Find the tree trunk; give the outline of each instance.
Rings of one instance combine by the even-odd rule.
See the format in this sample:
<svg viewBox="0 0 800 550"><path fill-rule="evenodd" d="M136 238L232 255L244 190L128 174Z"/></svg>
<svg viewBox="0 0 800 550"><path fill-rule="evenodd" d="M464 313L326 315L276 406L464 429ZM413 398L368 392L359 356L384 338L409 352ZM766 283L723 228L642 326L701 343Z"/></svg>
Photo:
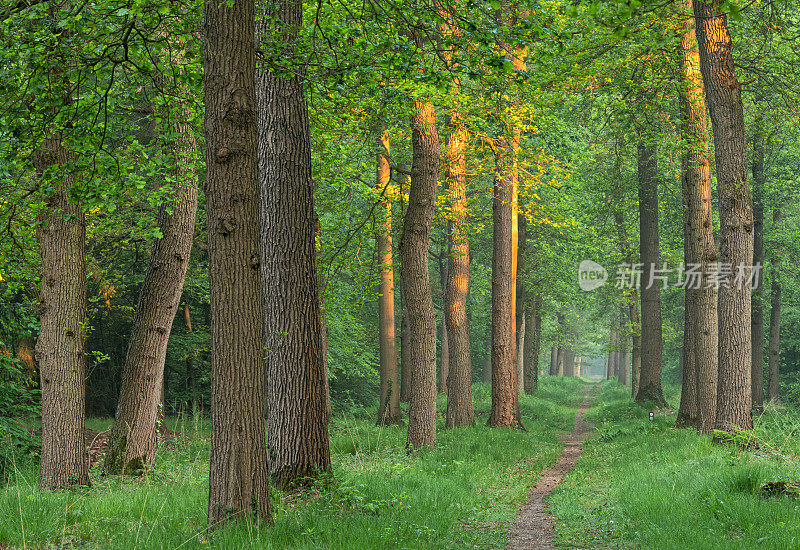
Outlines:
<svg viewBox="0 0 800 550"><path fill-rule="evenodd" d="M633 388L635 400L639 402L653 401L662 406L666 406L662 388L662 347L661 282L654 280L655 270L660 269L659 210L656 150L653 145L640 142L637 149L639 190L640 234L640 257L643 264L643 288L641 292L641 368L633 372Z"/></svg>
<svg viewBox="0 0 800 550"><path fill-rule="evenodd" d="M762 266L764 261L763 244L763 222L764 212L763 197L765 182L764 160L765 150L763 123L759 113L754 123L753 156L752 174L753 178L754 217L753 254L752 266ZM763 381L764 361L763 353L764 335L763 292L763 284L759 284L752 290L751 308L752 366L751 370L752 406L754 413L759 414L763 413L764 395Z"/></svg>
<svg viewBox="0 0 800 550"><path fill-rule="evenodd" d="M750 328L751 289L748 280L753 253L753 209L747 178L747 153L741 89L735 73L731 39L727 26L727 16L719 11L722 0L715 0L710 5L700 1L694 2L694 10L701 71L706 91L706 99L711 117L714 136L720 211L721 236L720 241L720 264L729 266L735 274L740 271L745 275L745 282L722 285L719 291L719 318L718 389L715 428L729 432L752 428L752 407L751 378L752 346Z"/></svg>
<svg viewBox="0 0 800 550"><path fill-rule="evenodd" d="M385 212L382 226L378 229L377 244L380 261L381 278L378 304L379 308L380 383L380 399L377 423L382 426L397 423L401 421L400 400L395 327L395 305L394 292L391 202L386 192L390 181L390 166L387 158L380 150L377 156L376 191L380 194ZM382 149L388 154L390 150L389 134L384 130L380 138Z"/></svg>
<svg viewBox="0 0 800 550"><path fill-rule="evenodd" d="M630 385L630 366L629 362L630 358L630 349L627 336L623 334L620 339L621 350L619 354L617 366L617 373L619 382L624 385Z"/></svg>
<svg viewBox="0 0 800 550"><path fill-rule="evenodd" d="M612 327L610 330L609 343L609 350L606 368L606 379L611 379L614 375L616 367L615 363L616 357L617 333Z"/></svg>
<svg viewBox="0 0 800 550"><path fill-rule="evenodd" d="M163 401L164 371L168 341L174 318L178 309L192 247L198 196L197 181L192 161L197 145L190 122L191 113L185 102L168 114L169 127L165 133L175 139L174 143L168 144L163 152L172 155L172 179L176 186L176 197L160 206L157 223L163 237L154 241L145 276L141 287L122 376L122 387L104 465L105 472L109 474L140 473L154 464L157 440L156 427Z"/></svg>
<svg viewBox="0 0 800 550"><path fill-rule="evenodd" d="M538 387L539 356L541 341L541 329L542 317L541 313L542 305L542 297L536 293L531 299L529 308L527 308L527 320L526 324L527 332L524 343L524 363L523 367L524 373L524 391L528 394L533 394Z"/></svg>
<svg viewBox="0 0 800 550"><path fill-rule="evenodd" d="M574 376L574 366L575 352L572 347L572 343L568 343L565 349L564 361L563 372L563 376L571 377Z"/></svg>
<svg viewBox="0 0 800 550"><path fill-rule="evenodd" d="M408 319L407 310L405 304L402 280L402 268L401 270L400 284L401 298L401 363L400 398L401 402L408 402L410 394L411 377L410 340L408 330Z"/></svg>
<svg viewBox="0 0 800 550"><path fill-rule="evenodd" d="M491 410L488 425L496 427L513 427L520 425L518 395L516 387L516 361L514 315L514 253L512 225L515 173L513 166L513 152L504 151L495 154L496 168L494 186L493 209L492 306L492 395Z"/></svg>
<svg viewBox="0 0 800 550"><path fill-rule="evenodd" d="M438 391L447 395L447 381L449 370L449 346L448 339L449 337L446 320L446 307L448 290L447 286L448 282L447 268L443 258L446 248L442 246L440 252L440 256L438 259L439 266L440 284L442 291L442 308L441 335L440 363L438 385Z"/></svg>
<svg viewBox="0 0 800 550"><path fill-rule="evenodd" d="M565 359L566 349L563 342L561 342L558 348L557 361L557 376L563 377L565 374L564 365L565 367Z"/></svg>
<svg viewBox="0 0 800 550"><path fill-rule="evenodd" d="M492 355L491 351L492 345L491 346L492 334L492 325L491 320L487 328L487 336L486 341L487 353L486 358L484 364L483 375L482 379L484 383L491 383L492 377L491 373L492 371Z"/></svg>
<svg viewBox="0 0 800 550"><path fill-rule="evenodd" d="M551 376L556 376L558 369L558 343L554 342L551 348L550 361L548 374Z"/></svg>
<svg viewBox="0 0 800 550"><path fill-rule="evenodd" d="M517 388L520 395L524 394L524 361L526 326L526 303L527 299L525 290L521 276L515 276L515 312L516 356ZM520 275L524 272L527 259L526 254L526 220L523 214L516 214L518 231L517 264L515 271Z"/></svg>
<svg viewBox="0 0 800 550"><path fill-rule="evenodd" d="M270 516L269 484L264 416L264 346L259 272L258 182L256 153L255 18L253 3L246 1L230 4L207 0L204 4L204 75L206 163L205 195L207 211L212 353L211 427L208 521L213 525L231 518L268 520Z"/></svg>
<svg viewBox="0 0 800 550"><path fill-rule="evenodd" d="M84 443L86 362L85 353L85 332L87 309L85 246L86 224L82 205L70 197L69 190L76 182L67 165L74 160L74 154L63 145L61 130L50 130L34 153L34 165L43 185L50 192L45 198L45 209L36 232L42 263L39 313L40 317L40 332L34 350L40 369L42 420L42 442L39 483L41 489L55 489L68 485L89 485L88 462ZM68 89L69 84L61 73L56 73L56 79L62 78Z"/></svg>
<svg viewBox="0 0 800 550"><path fill-rule="evenodd" d="M769 400L774 402L779 399L779 381L780 347L781 307L781 297L782 289L780 277L780 250L776 250L772 262L772 278L769 341L769 369L768 396ZM778 207L773 210L773 220L776 233L780 233L781 211Z"/></svg>
<svg viewBox="0 0 800 550"><path fill-rule="evenodd" d="M437 193L437 180L439 172L439 140L433 104L415 99L412 120L413 165L408 208L404 221L401 242L401 275L408 320L408 350L410 382L410 407L407 446L413 449L436 444L436 316L433 305L428 267L428 249Z"/></svg>
<svg viewBox="0 0 800 550"><path fill-rule="evenodd" d="M712 429L716 414L718 343L717 308L717 289L712 285L706 285L705 274L713 270L718 257L713 232L709 146L703 83L700 71L700 62L693 18L687 17L682 35L680 57L683 80L680 90L681 132L687 144L682 160L682 188L684 211L684 266L697 265L700 276L691 284L686 284L685 296L682 389L677 425L698 427L705 432ZM692 12L692 0L682 0L687 15Z"/></svg>
<svg viewBox="0 0 800 550"><path fill-rule="evenodd" d="M307 482L330 469L327 403L327 376L322 351L320 295L317 269L316 236L319 224L315 213L308 111L303 89L304 76L301 72L289 77L277 75L266 68L259 68L256 76L258 96L258 168L261 197L261 276L263 291L266 368L269 385L267 405L271 479L280 486L288 487ZM258 24L258 39L278 38L290 57L303 19L301 0L282 0L278 3L264 5Z"/></svg>
<svg viewBox="0 0 800 550"><path fill-rule="evenodd" d="M466 175L466 158L465 154L468 141L467 127L458 113L453 113L448 120L451 131L447 146L448 178L448 187L450 198L451 217L448 226L450 241L448 264L448 289L445 311L448 338L450 365L447 383L448 399L447 404L446 427L475 425L471 388L472 378L471 351L467 310L467 301L469 285L469 250L467 218Z"/></svg>

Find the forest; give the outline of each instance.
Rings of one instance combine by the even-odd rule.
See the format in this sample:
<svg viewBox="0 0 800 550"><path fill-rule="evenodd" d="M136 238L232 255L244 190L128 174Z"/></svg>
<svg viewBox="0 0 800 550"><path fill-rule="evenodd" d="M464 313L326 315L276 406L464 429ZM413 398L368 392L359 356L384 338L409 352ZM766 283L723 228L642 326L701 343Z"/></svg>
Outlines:
<svg viewBox="0 0 800 550"><path fill-rule="evenodd" d="M800 549L800 284L800 48L800 4L786 0L0 0L0 548L585 549Z"/></svg>

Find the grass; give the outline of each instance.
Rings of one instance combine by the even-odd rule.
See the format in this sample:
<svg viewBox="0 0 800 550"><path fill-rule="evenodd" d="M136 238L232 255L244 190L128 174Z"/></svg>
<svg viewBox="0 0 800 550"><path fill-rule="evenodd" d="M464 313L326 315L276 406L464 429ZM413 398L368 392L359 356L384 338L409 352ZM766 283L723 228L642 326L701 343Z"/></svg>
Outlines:
<svg viewBox="0 0 800 550"><path fill-rule="evenodd" d="M594 436L589 438L577 466L549 498L549 504L557 519L557 543L564 548L741 549L755 548L800 549L800 501L785 496L764 497L759 490L762 482L800 480L800 463L796 460L800 449L800 415L771 407L757 421L754 434L761 443L759 451L746 450L730 445L715 445L708 436L673 428L675 415L657 415L653 421L649 420L649 409L635 405L628 397L627 389L611 382L603 385L586 418L595 424ZM677 408L676 391L668 395L669 402Z"/></svg>
<svg viewBox="0 0 800 550"><path fill-rule="evenodd" d="M475 384L476 427L444 431L443 401L440 397L439 441L435 448L406 453L404 426L382 428L374 426L375 409L336 417L330 426L334 483L302 495L273 491L275 526L262 528L240 523L209 533L206 524L209 443L207 422L181 418L168 420L168 427L191 436L161 446L155 471L145 478L102 477L97 466L91 472L93 487L75 491L41 492L36 488L37 470L34 461L20 457L10 484L0 488L0 547L39 548L244 548L426 548L437 549L496 548L506 545L508 523L514 519L519 504L544 467L553 463L563 447L555 435L570 432L585 383L580 380L544 377L537 395L522 398L521 407L527 432L486 428L489 406L488 386ZM87 426L102 431L110 426L109 419L89 419Z"/></svg>

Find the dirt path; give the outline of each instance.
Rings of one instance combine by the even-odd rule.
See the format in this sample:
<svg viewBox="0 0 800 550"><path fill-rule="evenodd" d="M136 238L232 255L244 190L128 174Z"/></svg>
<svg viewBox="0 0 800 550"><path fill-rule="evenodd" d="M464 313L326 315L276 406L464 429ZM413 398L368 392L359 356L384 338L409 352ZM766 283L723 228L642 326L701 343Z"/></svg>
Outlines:
<svg viewBox="0 0 800 550"><path fill-rule="evenodd" d="M511 536L507 549L512 550L555 550L554 541L554 520L544 500L560 482L577 461L581 453L583 445L583 436L587 429L588 425L583 418L584 413L589 406L598 386L594 385L586 389L584 399L577 411L574 428L571 434L559 436L566 444L556 464L543 472L537 484L530 490L528 503L521 509L516 521L511 525Z"/></svg>

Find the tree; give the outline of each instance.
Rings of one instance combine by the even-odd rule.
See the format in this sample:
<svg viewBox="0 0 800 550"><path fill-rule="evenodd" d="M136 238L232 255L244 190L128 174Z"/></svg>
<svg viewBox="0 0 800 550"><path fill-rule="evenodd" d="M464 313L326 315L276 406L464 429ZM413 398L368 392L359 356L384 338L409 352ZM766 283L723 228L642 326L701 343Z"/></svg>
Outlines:
<svg viewBox="0 0 800 550"><path fill-rule="evenodd" d="M380 258L380 268L381 274L379 304L380 392L379 409L377 423L385 425L397 423L401 420L400 403L400 395L395 330L395 314L393 273L391 200L386 196L390 182L390 166L387 158L380 150L377 155L376 188L385 211L383 223L377 233L377 245ZM390 150L389 134L384 130L380 138L381 146L388 156Z"/></svg>
<svg viewBox="0 0 800 550"><path fill-rule="evenodd" d="M716 416L718 359L717 289L708 283L708 274L712 272L718 257L713 230L709 145L703 83L693 17L687 17L681 34L679 94L682 138L687 142L681 163L681 175L684 212L684 265L696 265L700 275L685 291L682 390L677 425L698 427L705 432L711 430ZM692 0L684 0L683 7L687 14L692 12Z"/></svg>
<svg viewBox="0 0 800 550"><path fill-rule="evenodd" d="M640 236L640 256L643 267L643 275L644 282L641 294L641 366L638 372L634 369L633 392L637 402L653 401L661 405L666 405L663 395L661 380L662 366L662 346L661 285L654 278L656 270L660 268L659 229L659 213L656 150L652 144L640 141L637 150L639 190Z"/></svg>
<svg viewBox="0 0 800 550"><path fill-rule="evenodd" d="M750 328L751 289L748 281L753 254L753 207L747 179L747 154L741 88L735 73L731 39L727 24L727 17L720 9L722 0L715 0L709 4L699 1L693 3L701 71L714 133L715 155L719 193L720 232L720 264L745 275L745 282L722 285L719 291L719 343L717 408L715 427L725 432L752 428L751 353L752 346Z"/></svg>
<svg viewBox="0 0 800 550"><path fill-rule="evenodd" d="M763 241L764 207L765 168L764 164L765 150L765 140L762 117L759 112L754 123L752 172L753 184L753 213L754 217L753 236L753 257L751 266L762 266L764 262L764 245ZM764 331L763 298L763 288L760 280L758 285L752 290L751 305L751 338L752 342L751 371L752 408L755 413L760 414L763 410L764 393L763 380L764 360L763 353Z"/></svg>
<svg viewBox="0 0 800 550"><path fill-rule="evenodd" d="M768 359L769 365L768 398L773 402L779 400L779 381L781 313L782 287L781 282L781 271L780 250L772 258L772 281L769 338L769 355ZM775 208L773 212L774 227L779 228L782 217L781 208Z"/></svg>
<svg viewBox="0 0 800 550"><path fill-rule="evenodd" d="M472 397L472 375L471 352L467 306L470 255L468 238L466 160L465 154L468 142L467 126L458 112L454 112L446 119L450 130L446 150L448 189L451 213L448 225L449 241L447 294L444 315L447 327L450 363L447 384L448 399L447 403L446 428L475 425Z"/></svg>
<svg viewBox="0 0 800 550"><path fill-rule="evenodd" d="M230 4L207 0L204 4L205 28L204 83L206 158L206 198L211 309L212 356L211 443L208 520L214 524L233 518L270 519L270 508L265 427L264 346L261 287L259 279L259 229L256 121L257 102L255 84L255 10L252 2L243 0Z"/></svg>
<svg viewBox="0 0 800 550"><path fill-rule="evenodd" d="M192 246L197 205L197 180L192 168L192 161L197 144L189 121L191 114L186 104L177 100L179 107L165 117L170 123L169 131L174 137L174 142L168 142L164 152L168 154L174 167L170 176L176 187L174 202L161 204L158 216L158 226L162 236L153 243L145 277L141 287L123 372L122 387L104 465L105 472L115 474L139 472L154 463L157 439L156 426L163 393L164 367L169 337L174 318L179 308L181 295Z"/></svg>
<svg viewBox="0 0 800 550"><path fill-rule="evenodd" d="M317 476L330 469L330 456L327 407L327 374L322 354L320 295L316 260L316 239L318 220L315 214L308 109L303 90L304 75L302 69L287 76L277 72L283 59L292 59L303 17L301 0L283 0L261 6L257 30L259 41L265 49L273 54L257 72L258 112L258 173L261 201L261 266L267 375L270 387L267 393L268 435L271 452L270 471L272 480L280 486L287 487Z"/></svg>
<svg viewBox="0 0 800 550"><path fill-rule="evenodd" d="M409 396L410 406L407 446L413 449L436 444L436 316L433 305L428 269L428 249L437 193L437 180L439 172L439 140L433 104L422 98L413 99L412 132L413 162L407 212L404 220L400 246L401 258L401 275L408 322L407 342L403 340L403 346L409 345L408 353L410 380Z"/></svg>
<svg viewBox="0 0 800 550"><path fill-rule="evenodd" d="M534 294L530 299L530 304L526 311L528 317L526 327L528 332L525 339L524 346L524 391L528 394L533 394L538 388L539 355L541 343L542 311L542 297L538 294Z"/></svg>
<svg viewBox="0 0 800 550"><path fill-rule="evenodd" d="M84 445L86 357L85 352L87 305L85 244L86 240L86 221L84 208L75 189L78 183L74 164L77 157L67 146L62 111L68 111L72 105L74 92L67 65L72 56L64 42L70 33L65 31L48 44L44 60L50 74L42 97L35 98L43 104L48 123L43 129L44 138L35 145L33 160L44 202L36 232L41 260L41 286L39 300L40 331L35 348L36 359L39 364L42 414L42 447L40 461L39 486L44 489L55 489L67 485L88 485L87 459ZM59 17L69 12L70 4L65 1L48 6L48 18L56 28Z"/></svg>

